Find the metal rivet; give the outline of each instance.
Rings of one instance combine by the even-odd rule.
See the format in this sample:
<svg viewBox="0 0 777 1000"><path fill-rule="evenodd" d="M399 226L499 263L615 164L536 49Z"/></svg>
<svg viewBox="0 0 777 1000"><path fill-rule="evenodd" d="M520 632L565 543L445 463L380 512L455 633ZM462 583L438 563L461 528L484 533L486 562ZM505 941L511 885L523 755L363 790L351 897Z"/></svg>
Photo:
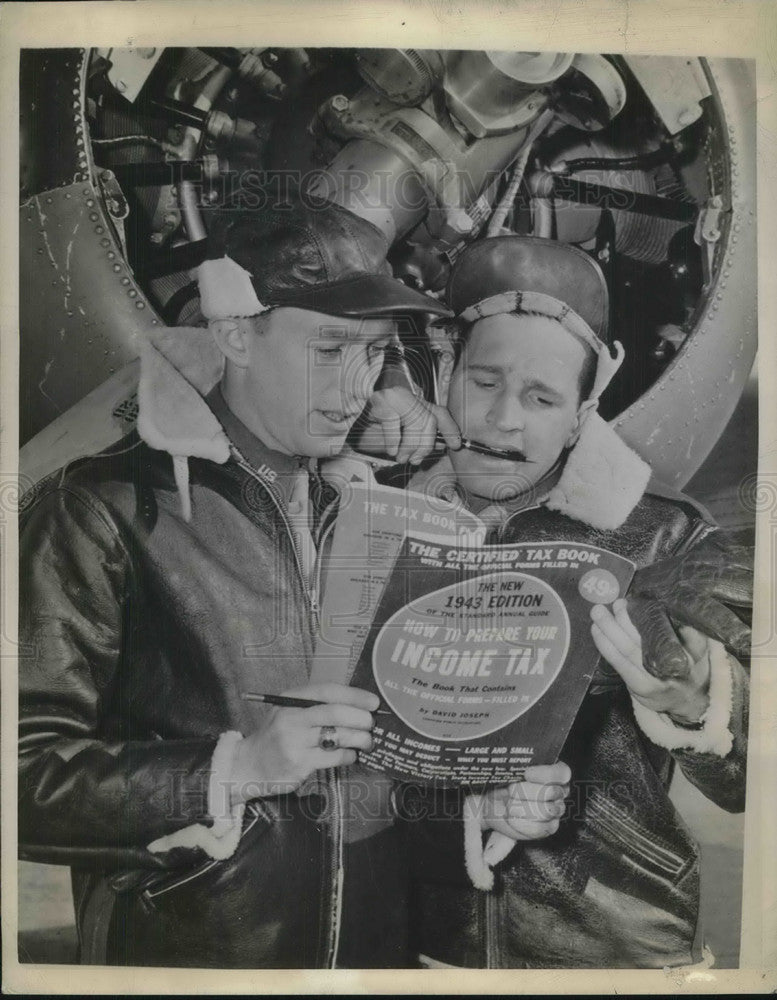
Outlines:
<svg viewBox="0 0 777 1000"><path fill-rule="evenodd" d="M122 268L121 269L121 265L117 263L118 264L114 264L112 268L114 272L120 272Z"/></svg>
<svg viewBox="0 0 777 1000"><path fill-rule="evenodd" d="M114 251L109 251L107 255L108 259L111 260L115 259L115 255L116 256Z"/></svg>
<svg viewBox="0 0 777 1000"><path fill-rule="evenodd" d="M110 245L110 241L108 238L104 238L100 240L100 245L104 247L109 247Z"/></svg>
<svg viewBox="0 0 777 1000"><path fill-rule="evenodd" d="M145 304L144 302L139 300L135 304L137 309L143 309L145 308Z"/></svg>
<svg viewBox="0 0 777 1000"><path fill-rule="evenodd" d="M43 254L43 248L38 248L36 252L38 253L36 254Z"/></svg>
<svg viewBox="0 0 777 1000"><path fill-rule="evenodd" d="M99 221L100 217L98 213L94 212L93 212L89 214L89 217L91 221L95 222Z"/></svg>
<svg viewBox="0 0 777 1000"><path fill-rule="evenodd" d="M138 293L135 289L130 289L128 292L128 296L132 298L136 297Z"/></svg>
<svg viewBox="0 0 777 1000"><path fill-rule="evenodd" d="M52 204L53 200L51 197L47 197L46 199L46 203L48 204Z"/></svg>
<svg viewBox="0 0 777 1000"><path fill-rule="evenodd" d="M97 235L101 235L105 232L104 227L100 226L96 226L95 228L95 232Z"/></svg>
<svg viewBox="0 0 777 1000"><path fill-rule="evenodd" d="M90 198L88 198L86 202L87 207L90 208L94 207L95 203L94 199ZM84 193L90 194L92 192L87 192Z"/></svg>
<svg viewBox="0 0 777 1000"><path fill-rule="evenodd" d="M65 194L65 199L67 200L71 199L71 195L69 192Z"/></svg>
<svg viewBox="0 0 777 1000"><path fill-rule="evenodd" d="M125 286L130 284L130 280L129 278L125 276L121 280L122 285L126 285Z"/></svg>

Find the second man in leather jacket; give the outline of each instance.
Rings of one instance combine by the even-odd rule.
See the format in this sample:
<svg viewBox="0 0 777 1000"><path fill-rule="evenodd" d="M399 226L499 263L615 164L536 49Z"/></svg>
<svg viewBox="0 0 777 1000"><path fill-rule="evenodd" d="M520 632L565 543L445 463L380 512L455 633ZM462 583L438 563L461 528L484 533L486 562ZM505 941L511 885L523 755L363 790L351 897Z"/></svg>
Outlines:
<svg viewBox="0 0 777 1000"><path fill-rule="evenodd" d="M666 794L674 764L710 799L731 812L744 809L748 682L742 666L722 643L680 625L681 644L666 624L664 652L654 657L650 631L662 622L661 604L648 604L638 632L622 599L612 607L592 606L592 635L605 661L597 673L560 756L572 771L570 803L556 835L542 841L513 844L490 833L484 844L477 818L490 802L474 797L462 803L467 832L453 851L431 836L418 858L413 908L415 944L426 965L516 968L657 968L692 964L703 959L699 909L699 849ZM465 437L485 445L523 453L523 460L511 461L455 450L408 478L396 469L388 481L461 501L490 526L490 544L564 539L601 546L634 561L638 571L631 594L640 588L640 570L703 553L712 558L717 529L694 502L653 482L649 468L596 413L597 398L618 366L606 344L607 293L597 264L576 248L537 239L499 237L476 244L460 256L451 276L448 298L456 314L461 352L451 380L448 404ZM688 571L678 594L660 593L664 603L688 593ZM629 597L632 615L641 608Z"/></svg>

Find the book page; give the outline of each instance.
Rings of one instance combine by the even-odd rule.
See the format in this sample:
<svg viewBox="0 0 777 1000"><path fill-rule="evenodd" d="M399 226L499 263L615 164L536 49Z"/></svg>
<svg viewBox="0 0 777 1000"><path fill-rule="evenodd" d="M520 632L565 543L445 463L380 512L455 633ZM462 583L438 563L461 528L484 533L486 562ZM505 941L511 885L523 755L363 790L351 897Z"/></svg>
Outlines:
<svg viewBox="0 0 777 1000"><path fill-rule="evenodd" d="M312 669L312 679L349 683L371 624L375 610L407 531L420 532L431 541L483 543L486 529L477 517L462 507L444 500L373 483L369 485L353 482L343 492L331 544L322 546L319 569L320 617L321 626Z"/></svg>

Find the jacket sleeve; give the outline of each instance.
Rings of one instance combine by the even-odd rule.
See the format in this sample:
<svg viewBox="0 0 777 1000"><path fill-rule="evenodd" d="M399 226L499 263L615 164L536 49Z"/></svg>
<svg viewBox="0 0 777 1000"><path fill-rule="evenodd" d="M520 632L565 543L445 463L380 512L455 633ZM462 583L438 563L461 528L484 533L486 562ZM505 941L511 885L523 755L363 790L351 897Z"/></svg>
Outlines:
<svg viewBox="0 0 777 1000"><path fill-rule="evenodd" d="M710 703L701 729L689 729L676 725L664 714L651 711L632 699L635 717L641 729L652 742L668 750L689 780L710 800L728 812L742 812L745 806L747 739L749 712L749 683L747 673L740 663L720 644L713 640L711 654Z"/></svg>
<svg viewBox="0 0 777 1000"><path fill-rule="evenodd" d="M723 757L713 752L695 752L691 749L677 749L673 755L689 781L720 807L730 812L742 812L745 807L747 740L749 716L749 680L746 671L734 658L729 656L731 675L730 702L731 706L728 727L731 737L731 750Z"/></svg>
<svg viewBox="0 0 777 1000"><path fill-rule="evenodd" d="M209 768L217 743L215 739L166 740L147 733L106 732L104 706L117 695L116 680L125 663L123 652L131 638L123 634L124 609L132 594L132 559L108 513L93 495L63 486L44 495L28 513L20 538L19 757L19 839L26 857L62 863L90 862L101 855L112 857L123 847L155 864L145 850L151 841L194 823L212 823L208 811Z"/></svg>
<svg viewBox="0 0 777 1000"><path fill-rule="evenodd" d="M665 714L651 711L632 699L635 717L641 729L651 741L669 751L688 779L711 801L730 812L743 811L745 804L747 741L749 710L749 673L723 642L709 636L726 634L737 639L736 647L743 650L748 644L749 631L725 605L730 596L738 606L746 607L748 589L752 594L752 576L747 576L747 564L731 556L730 566L714 551L718 546L725 554L725 541L730 534L715 526L706 516L691 521L687 539L664 556L688 557L689 569L673 583L665 581L666 591L671 594L667 607L672 618L693 625L709 637L711 666L709 706L700 729L690 729L677 725ZM741 626L739 630L718 628L725 615ZM685 602L694 605L694 615L689 617Z"/></svg>

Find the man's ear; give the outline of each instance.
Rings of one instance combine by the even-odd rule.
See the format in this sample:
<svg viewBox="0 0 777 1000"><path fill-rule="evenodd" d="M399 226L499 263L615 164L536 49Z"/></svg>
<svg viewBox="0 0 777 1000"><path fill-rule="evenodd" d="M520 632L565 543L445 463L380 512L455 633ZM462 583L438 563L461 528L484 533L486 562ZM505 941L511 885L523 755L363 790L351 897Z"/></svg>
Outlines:
<svg viewBox="0 0 777 1000"><path fill-rule="evenodd" d="M566 442L566 447L571 448L576 444L585 425L591 414L596 412L598 408L598 399L586 400L581 404L578 410L575 425Z"/></svg>
<svg viewBox="0 0 777 1000"><path fill-rule="evenodd" d="M246 368L249 362L249 348L250 338L255 336L255 330L251 318L226 318L209 320L209 329L217 345L226 358L239 368Z"/></svg>

